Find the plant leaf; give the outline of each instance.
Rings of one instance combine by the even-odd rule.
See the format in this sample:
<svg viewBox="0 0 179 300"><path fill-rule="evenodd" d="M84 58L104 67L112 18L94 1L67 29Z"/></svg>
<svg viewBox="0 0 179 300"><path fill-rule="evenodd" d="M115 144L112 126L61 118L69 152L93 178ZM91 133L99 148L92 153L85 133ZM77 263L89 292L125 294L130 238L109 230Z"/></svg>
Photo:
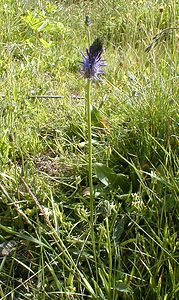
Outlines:
<svg viewBox="0 0 179 300"><path fill-rule="evenodd" d="M112 169L105 165L100 163L95 163L94 166L97 177L105 186L113 186L111 187L116 188L120 187L124 193L128 191L130 186L130 182L127 176L121 173L115 173Z"/></svg>
<svg viewBox="0 0 179 300"><path fill-rule="evenodd" d="M122 282L118 282L116 286L116 290L118 290L118 291L123 293L127 293L131 292L131 291L127 284L121 281Z"/></svg>

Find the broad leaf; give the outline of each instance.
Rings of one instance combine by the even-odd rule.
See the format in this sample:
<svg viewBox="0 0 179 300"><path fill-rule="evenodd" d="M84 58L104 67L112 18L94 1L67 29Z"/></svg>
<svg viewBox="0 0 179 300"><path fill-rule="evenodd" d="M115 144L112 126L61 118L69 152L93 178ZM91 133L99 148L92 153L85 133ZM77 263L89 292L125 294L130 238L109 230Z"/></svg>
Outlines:
<svg viewBox="0 0 179 300"><path fill-rule="evenodd" d="M131 292L131 290L128 286L128 285L121 281L122 282L117 283L116 287L116 291L117 290L122 293L127 293Z"/></svg>
<svg viewBox="0 0 179 300"><path fill-rule="evenodd" d="M100 163L95 163L94 166L97 177L105 186L113 186L111 187L116 188L120 187L124 193L129 191L130 183L130 182L127 176L121 173L115 173L112 169L105 165Z"/></svg>

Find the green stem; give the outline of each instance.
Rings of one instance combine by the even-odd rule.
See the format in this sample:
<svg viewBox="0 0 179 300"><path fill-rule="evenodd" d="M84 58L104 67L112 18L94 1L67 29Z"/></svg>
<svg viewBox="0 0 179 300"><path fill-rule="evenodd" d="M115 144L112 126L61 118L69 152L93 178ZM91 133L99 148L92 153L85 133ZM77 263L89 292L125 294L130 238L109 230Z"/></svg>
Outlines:
<svg viewBox="0 0 179 300"><path fill-rule="evenodd" d="M88 46L90 49L91 42L90 33L89 26L87 29L88 42Z"/></svg>
<svg viewBox="0 0 179 300"><path fill-rule="evenodd" d="M108 286L109 298L110 300L111 291L112 285L111 287L112 281L112 251L111 246L110 231L109 226L108 217L106 217L106 226L107 238L108 250L109 266L109 282L108 280L109 285Z"/></svg>
<svg viewBox="0 0 179 300"><path fill-rule="evenodd" d="M87 113L87 117L88 135L88 143L89 159L88 163L89 173L89 179L90 197L90 220L92 227L93 225L93 208L94 204L93 189L92 171L92 140L91 123L91 109L90 96L91 80L88 80L87 83L86 99L87 103L86 102Z"/></svg>
<svg viewBox="0 0 179 300"><path fill-rule="evenodd" d="M95 243L94 224L94 215L93 217L94 209L94 195L93 188L92 169L92 140L91 121L91 106L90 97L91 81L89 78L87 82L86 95L86 105L87 113L86 111L87 116L88 136L88 143L89 159L88 164L89 178L90 198L90 224L91 238L94 256L95 265L96 269L96 279L98 282L98 274L97 270L98 266L97 266L96 247Z"/></svg>

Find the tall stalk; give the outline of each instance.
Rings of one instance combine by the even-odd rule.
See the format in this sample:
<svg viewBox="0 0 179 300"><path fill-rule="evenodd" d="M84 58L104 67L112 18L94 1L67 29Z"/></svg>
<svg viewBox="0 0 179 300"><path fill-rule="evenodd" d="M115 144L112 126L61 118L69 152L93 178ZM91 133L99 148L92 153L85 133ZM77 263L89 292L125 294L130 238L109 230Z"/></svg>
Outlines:
<svg viewBox="0 0 179 300"><path fill-rule="evenodd" d="M86 89L86 101L85 106L87 123L88 131L88 150L89 154L88 161L89 183L90 195L90 231L95 265L96 277L96 284L98 281L98 269L96 251L96 246L94 228L94 193L93 188L92 165L92 141L91 118L91 103L90 99L91 85L93 79L99 80L98 76L105 73L104 72L101 67L107 66L105 62L102 58L103 46L103 42L100 38L96 38L91 45L90 38L90 32L89 27L91 24L90 16L86 16L86 20L85 22L87 29L88 45L88 49L86 49L86 56L82 51L83 60L81 63L81 72L87 80Z"/></svg>
<svg viewBox="0 0 179 300"><path fill-rule="evenodd" d="M89 153L88 162L89 180L90 196L90 221L92 225L93 223L93 216L94 200L93 187L92 170L92 139L91 122L91 105L90 96L91 84L91 80L88 79L87 81L86 94L86 99L87 117L88 135L88 149Z"/></svg>
<svg viewBox="0 0 179 300"><path fill-rule="evenodd" d="M92 139L91 120L91 103L90 98L91 84L91 80L89 79L87 80L86 93L86 107L87 111L86 113L87 117L88 137L88 168L89 178L90 198L90 228L91 238L93 250L95 264L96 274L96 281L98 281L97 261L96 252L95 238L94 229L94 194L93 187L92 168Z"/></svg>

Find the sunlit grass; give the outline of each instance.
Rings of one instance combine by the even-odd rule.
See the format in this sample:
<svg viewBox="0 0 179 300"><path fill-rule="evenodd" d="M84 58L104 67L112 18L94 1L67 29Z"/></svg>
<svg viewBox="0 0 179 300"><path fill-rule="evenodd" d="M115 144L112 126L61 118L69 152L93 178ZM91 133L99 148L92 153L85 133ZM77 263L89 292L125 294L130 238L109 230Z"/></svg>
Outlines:
<svg viewBox="0 0 179 300"><path fill-rule="evenodd" d="M0 112L1 127L0 138L0 299L90 299L161 300L177 299L179 295L178 236L179 225L178 120L177 62L178 28L163 33L148 53L144 50L152 43L153 37L166 28L177 28L176 20L177 2L170 0L163 4L153 1L62 1L16 1L3 1L0 10L0 73L1 77ZM87 128L85 118L85 94L84 81L79 71L81 56L80 51L84 51L88 44L84 22L86 15L90 15L92 22L91 37L103 36L105 47L104 57L108 66L101 81L92 83L92 106L93 179L95 202L92 213L90 209L88 169ZM95 248L90 237L90 221L93 213L94 223ZM48 95L62 96L62 98L47 98ZM47 96L41 99L36 96Z"/></svg>

